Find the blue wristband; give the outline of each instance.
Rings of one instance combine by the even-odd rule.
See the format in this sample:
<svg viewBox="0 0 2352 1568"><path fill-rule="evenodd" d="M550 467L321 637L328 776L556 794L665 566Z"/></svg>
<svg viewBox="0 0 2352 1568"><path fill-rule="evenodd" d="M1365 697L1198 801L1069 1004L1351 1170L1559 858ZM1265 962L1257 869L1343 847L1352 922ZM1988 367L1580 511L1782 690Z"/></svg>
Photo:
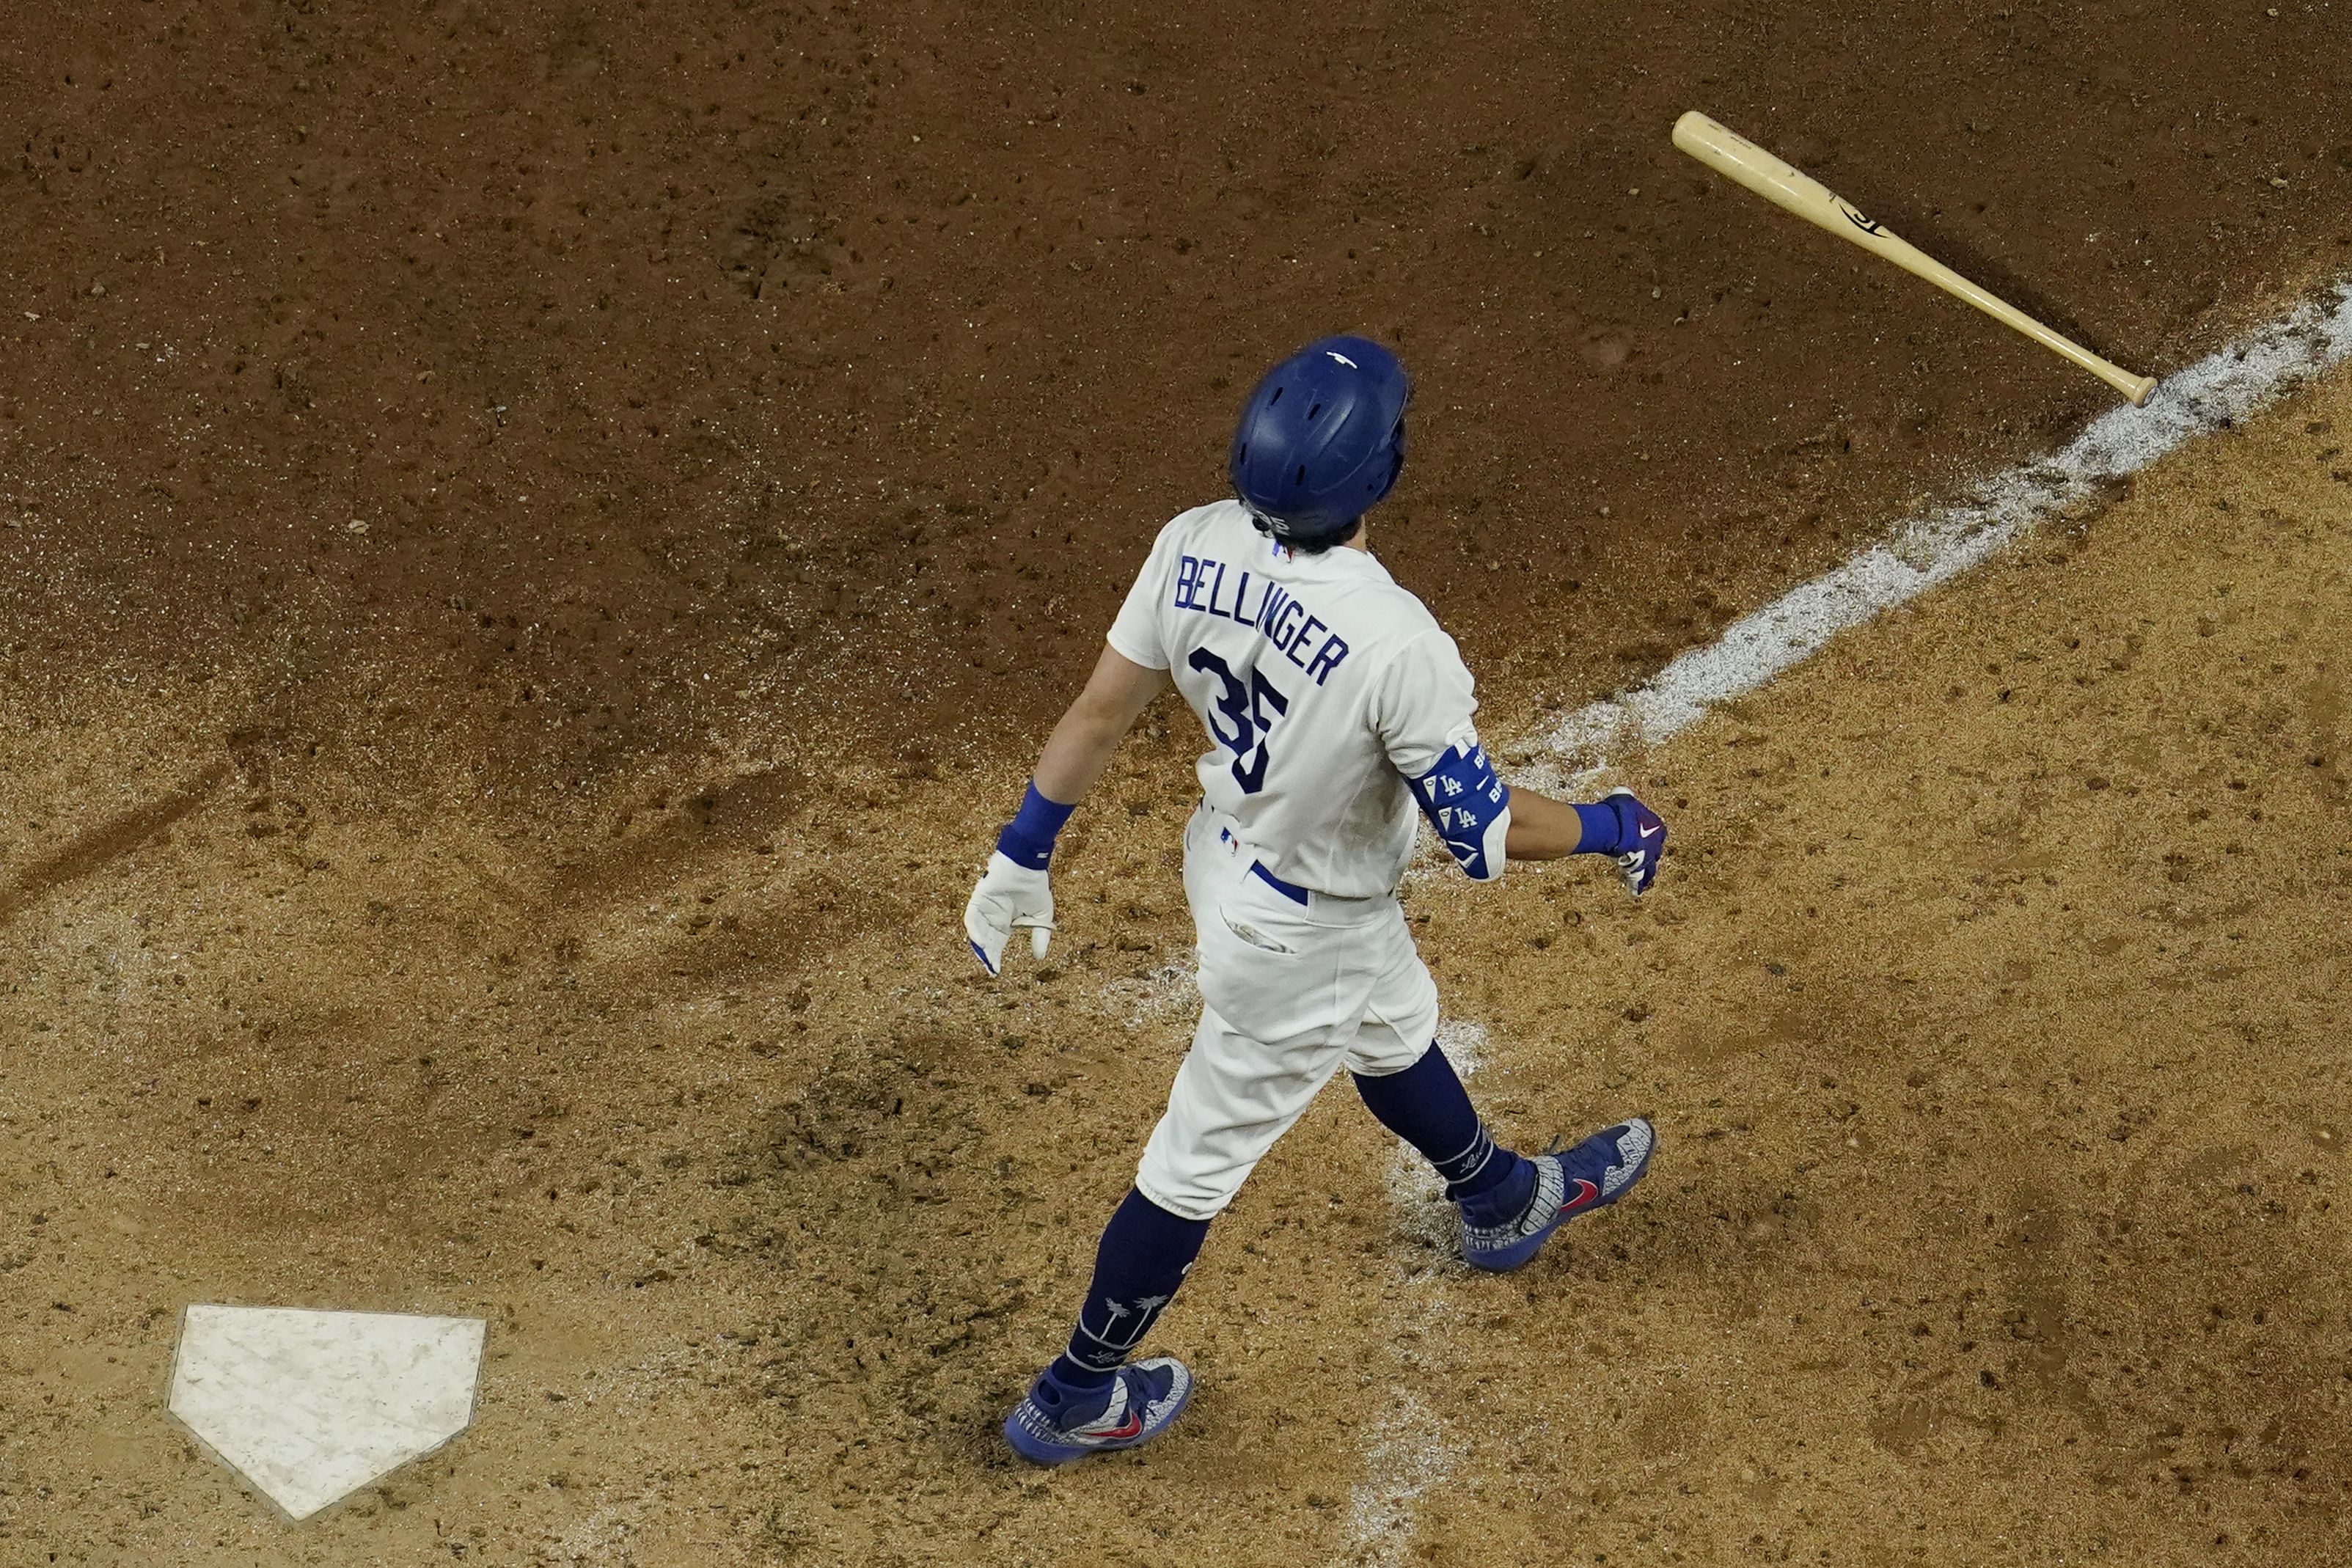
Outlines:
<svg viewBox="0 0 2352 1568"><path fill-rule="evenodd" d="M1579 804L1572 806L1580 822L1580 838L1575 852L1580 854L1594 853L1614 855L1623 852L1624 821L1612 805L1606 800L1597 803Z"/></svg>
<svg viewBox="0 0 2352 1568"><path fill-rule="evenodd" d="M1057 803L1042 795L1031 781L1017 816L1001 831L997 849L1019 865L1039 871L1047 868L1055 837L1074 810L1074 805Z"/></svg>

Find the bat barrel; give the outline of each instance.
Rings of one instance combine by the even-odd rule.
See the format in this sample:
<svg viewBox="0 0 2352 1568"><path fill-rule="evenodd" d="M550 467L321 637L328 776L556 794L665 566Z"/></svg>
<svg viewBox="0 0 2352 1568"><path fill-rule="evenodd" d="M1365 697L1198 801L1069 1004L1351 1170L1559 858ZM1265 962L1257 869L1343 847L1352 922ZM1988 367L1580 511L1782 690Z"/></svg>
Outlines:
<svg viewBox="0 0 2352 1568"><path fill-rule="evenodd" d="M1679 117L1673 129L1674 145L1722 174L1787 210L1929 281L2092 373L2137 405L2144 405L2157 384L2154 379L2131 374L2042 324L1913 247L1809 175L1699 111L1690 110Z"/></svg>
<svg viewBox="0 0 2352 1568"><path fill-rule="evenodd" d="M1672 140L1678 149L1768 200L1836 233L1840 199L1822 184L1696 110L1685 112L1675 124Z"/></svg>

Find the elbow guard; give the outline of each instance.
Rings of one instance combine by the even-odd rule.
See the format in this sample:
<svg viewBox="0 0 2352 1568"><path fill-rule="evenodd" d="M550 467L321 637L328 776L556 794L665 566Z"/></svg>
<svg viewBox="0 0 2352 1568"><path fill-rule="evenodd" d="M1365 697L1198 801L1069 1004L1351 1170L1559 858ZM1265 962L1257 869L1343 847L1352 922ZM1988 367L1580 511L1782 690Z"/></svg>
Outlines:
<svg viewBox="0 0 2352 1568"><path fill-rule="evenodd" d="M1465 731L1428 773L1408 784L1444 844L1467 875L1477 880L1496 879L1502 875L1505 860L1504 847L1509 824L1508 790L1496 773L1474 733Z"/></svg>

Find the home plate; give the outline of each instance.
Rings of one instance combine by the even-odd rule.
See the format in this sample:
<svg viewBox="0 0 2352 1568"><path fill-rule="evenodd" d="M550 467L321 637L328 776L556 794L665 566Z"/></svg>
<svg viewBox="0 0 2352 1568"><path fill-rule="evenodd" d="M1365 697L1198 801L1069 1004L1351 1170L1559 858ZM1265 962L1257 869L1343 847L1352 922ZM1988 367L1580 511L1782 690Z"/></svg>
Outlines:
<svg viewBox="0 0 2352 1568"><path fill-rule="evenodd" d="M169 1395L169 1411L201 1441L297 1522L446 1443L469 1424L487 1325L481 1319L194 1304L185 1310Z"/></svg>

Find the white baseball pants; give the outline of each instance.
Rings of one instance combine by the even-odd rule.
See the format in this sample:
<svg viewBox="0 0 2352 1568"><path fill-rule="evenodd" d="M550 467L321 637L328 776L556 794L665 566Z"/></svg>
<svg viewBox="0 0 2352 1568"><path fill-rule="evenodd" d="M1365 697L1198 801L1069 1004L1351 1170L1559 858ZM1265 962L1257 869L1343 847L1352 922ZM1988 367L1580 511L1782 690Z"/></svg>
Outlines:
<svg viewBox="0 0 2352 1568"><path fill-rule="evenodd" d="M1233 837L1234 819L1202 805L1186 830L1183 881L1198 934L1199 985L1205 1004L1194 1040L1174 1080L1167 1110L1151 1134L1139 1163L1136 1186L1154 1204L1182 1217L1207 1221L1227 1206L1253 1169L1339 1068L1375 1078L1403 1070L1420 1059L1434 1040L1438 1016L1437 990L1412 943L1401 907L1393 895L1344 900L1310 892L1304 905L1252 872L1255 853Z"/></svg>

